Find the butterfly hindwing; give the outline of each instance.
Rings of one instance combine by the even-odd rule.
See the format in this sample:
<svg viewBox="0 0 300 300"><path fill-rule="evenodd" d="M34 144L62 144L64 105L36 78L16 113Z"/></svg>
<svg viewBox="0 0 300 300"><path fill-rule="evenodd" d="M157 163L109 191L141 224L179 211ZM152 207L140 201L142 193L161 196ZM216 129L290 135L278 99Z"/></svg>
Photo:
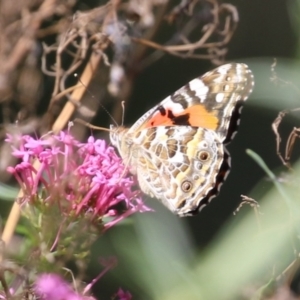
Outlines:
<svg viewBox="0 0 300 300"><path fill-rule="evenodd" d="M198 210L201 204L202 199L213 197L215 193L208 194L214 189L218 192L218 188L217 177L224 160L224 148L222 143L214 131L198 127L186 126L161 126L157 127L147 128L141 131L137 138L133 139L133 148L132 150L135 154L132 160L132 165L138 166L136 170L139 183L143 192L162 201L170 210L180 215L187 215L189 212ZM185 214L179 208L184 207ZM229 164L226 171L229 172Z"/></svg>

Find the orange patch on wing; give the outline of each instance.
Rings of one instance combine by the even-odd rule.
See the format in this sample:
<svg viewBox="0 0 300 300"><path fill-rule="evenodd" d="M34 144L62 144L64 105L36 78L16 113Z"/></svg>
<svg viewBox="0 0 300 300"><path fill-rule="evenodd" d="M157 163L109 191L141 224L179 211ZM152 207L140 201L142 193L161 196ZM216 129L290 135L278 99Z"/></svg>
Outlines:
<svg viewBox="0 0 300 300"><path fill-rule="evenodd" d="M211 113L209 113L203 105L195 105L190 107L179 114L173 114L170 110L166 110L165 116L158 112L142 127L145 128L160 126L172 126L176 125L176 119L180 120L182 117L187 116L186 124L179 123L179 125L187 125L209 129L215 130L218 125L218 118ZM171 113L171 118L170 116Z"/></svg>
<svg viewBox="0 0 300 300"><path fill-rule="evenodd" d="M188 113L189 115L189 122L191 126L200 127L215 130L217 127L219 122L217 117L211 113L207 111L205 107L202 105L195 105L185 110L184 113Z"/></svg>

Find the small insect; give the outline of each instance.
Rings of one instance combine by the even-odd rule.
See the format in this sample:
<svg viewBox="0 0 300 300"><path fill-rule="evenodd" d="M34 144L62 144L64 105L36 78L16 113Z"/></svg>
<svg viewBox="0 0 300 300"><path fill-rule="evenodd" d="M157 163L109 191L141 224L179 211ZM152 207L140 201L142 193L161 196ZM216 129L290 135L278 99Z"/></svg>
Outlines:
<svg viewBox="0 0 300 300"><path fill-rule="evenodd" d="M238 127L241 106L253 90L254 83L253 74L246 64L238 63L232 63L223 65L194 79L171 95L147 112L130 128L111 126L110 138L113 145L118 148L119 153L128 166L131 173L137 176L141 190L146 194L158 199L171 211L181 217L195 214L205 206L211 199L217 195L223 182L230 171L230 156L225 146L233 137Z"/></svg>

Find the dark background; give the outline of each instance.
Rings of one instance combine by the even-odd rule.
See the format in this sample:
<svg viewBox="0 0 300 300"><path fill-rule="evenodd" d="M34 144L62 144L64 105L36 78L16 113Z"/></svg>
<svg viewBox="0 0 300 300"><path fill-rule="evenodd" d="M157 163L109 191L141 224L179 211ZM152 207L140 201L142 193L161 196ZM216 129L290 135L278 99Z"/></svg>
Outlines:
<svg viewBox="0 0 300 300"><path fill-rule="evenodd" d="M195 217L180 218L173 215L154 199L144 197L146 204L156 211L133 216L122 225L114 227L99 238L93 249L93 256L90 265L90 273L87 282L99 274L99 257L116 256L119 262L117 268L109 272L95 285L94 290L103 299L110 299L113 292L120 286L134 295L133 299L154 299L153 294L146 289L146 282L155 289L160 282L155 282L155 272L148 267L146 262L150 256L159 264L163 265L163 260L168 260L168 251L172 251L173 259L175 254L187 258L191 268L197 260L210 246L234 217L233 212L241 202L240 194L252 196L260 203L260 199L272 185L261 168L246 153L246 149L252 149L260 155L271 170L278 174L285 169L277 156L275 138L271 125L281 110L299 107L300 95L289 85L277 85L271 82L271 67L276 57L278 65L278 76L298 87L300 80L300 70L298 58L300 52L298 46L300 27L297 22L300 17L300 8L296 7L299 1L267 0L227 0L237 7L240 21L236 31L228 47L227 61L247 63L253 71L255 80L254 91L243 107L240 130L228 147L232 160L232 169L218 196ZM129 100L125 105L125 125L130 126L146 111L190 80L216 67L209 61L190 59L183 59L166 54L158 62L152 64L137 75ZM292 128L300 123L297 113L286 117L280 129L284 144ZM103 109L100 118L93 120L94 124L107 127L112 122L107 114L103 118ZM96 7L98 1L80 1L77 9ZM155 270L167 281L171 271L159 268ZM298 158L299 143L296 143L292 159L293 163ZM294 291L299 292L298 282L295 278L293 285ZM143 274L149 273L149 279L140 275L138 268L143 268ZM11 203L4 202L0 207L8 209ZM242 213L251 211L251 207L244 207ZM45 92L54 83L49 81L49 86L45 85ZM105 1L99 1L102 5Z"/></svg>
<svg viewBox="0 0 300 300"><path fill-rule="evenodd" d="M271 130L271 124L277 116L279 111L277 108L264 107L264 95L260 88L262 84L268 84L271 89L277 88L268 81L271 76L271 65L276 57L279 63L287 58L295 58L297 50L297 33L293 31L292 22L289 12L291 1L231 1L237 7L240 17L240 23L229 45L227 61L245 62L256 71L258 65L265 65L265 76L260 83L255 76L255 90L243 109L240 129L234 140L228 147L232 157L232 170L221 190L221 194L216 198L197 216L183 220L189 224L198 243L202 245L208 242L224 221L240 203L240 194L248 194L255 184L263 178L264 172L244 153L247 148L253 149L266 159L271 170L282 165L276 154L274 134ZM158 102L190 80L214 67L209 62L189 59L182 59L166 55L157 63L148 68L137 77L128 108L126 105L125 124L129 126L140 116ZM287 124L282 129L285 134L292 128ZM294 107L286 107L285 99L282 99L282 109ZM201 235L197 234L200 228L207 228ZM153 200L148 200L150 205ZM262 104L258 108L257 103ZM155 218L155 213L151 217Z"/></svg>
<svg viewBox="0 0 300 300"><path fill-rule="evenodd" d="M263 171L246 153L246 149L251 149L257 152L265 161L270 169L279 171L284 168L276 153L274 132L270 128L280 110L298 107L299 95L286 93L291 91L290 87L279 88L270 81L272 60L276 57L278 64L278 71L283 70L284 79L293 81L296 86L299 81L285 72L297 65L298 37L299 31L294 30L297 25L292 13L297 14L296 3L292 1L275 0L271 1L252 0L250 1L228 1L237 7L240 19L239 25L228 48L227 61L243 62L248 64L255 74L255 89L243 109L240 128L235 138L228 147L232 158L232 169L226 181L222 187L220 195L216 198L196 216L179 220L153 199L145 197L147 205L155 208L156 212L145 214L136 218L148 226L148 231L161 230L167 234L179 229L173 229L174 224L169 220L174 218L184 232L194 248L191 252L206 248L220 231L229 219L233 218L233 212L241 202L240 194L251 196L252 189L259 184L255 199L259 202L259 196L264 194L270 188L271 184ZM190 59L182 59L166 54L158 63L154 63L137 76L130 101L126 106L125 125L130 125L155 104L193 78L198 76L214 67L210 62ZM130 236L130 244L134 240L137 244L131 245L130 251L136 251L135 255L140 256L142 252L139 239L135 240L137 223L131 228L115 228L106 234L95 249L96 254L118 252L120 262L118 274L118 280L124 280L124 284L129 288L138 299L147 299L145 292L140 286L136 286L134 271L130 270L136 268L128 256L121 256L125 250L117 250L117 246L113 235ZM282 136L286 138L293 127L300 125L297 116L287 117L280 129ZM110 286L111 279L109 274L99 285L99 292L104 285ZM299 146L295 146L293 160L297 158ZM170 240L166 239L160 243L170 244ZM294 291L298 291L296 282ZM156 242L154 233L153 245ZM245 207L246 212L251 208ZM103 251L103 242L106 246Z"/></svg>

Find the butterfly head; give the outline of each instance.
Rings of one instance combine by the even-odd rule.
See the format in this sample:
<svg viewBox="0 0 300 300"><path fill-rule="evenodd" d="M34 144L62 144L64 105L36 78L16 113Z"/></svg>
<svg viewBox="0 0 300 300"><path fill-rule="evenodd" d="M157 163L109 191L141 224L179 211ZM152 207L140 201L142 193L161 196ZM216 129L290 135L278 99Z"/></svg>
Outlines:
<svg viewBox="0 0 300 300"><path fill-rule="evenodd" d="M113 146L117 148L119 153L123 159L129 155L127 155L128 153L129 149L127 133L128 130L129 129L122 126L118 126L110 125L110 140Z"/></svg>
<svg viewBox="0 0 300 300"><path fill-rule="evenodd" d="M119 140L118 127L114 126L115 125L110 125L110 140L113 146L117 147L118 149Z"/></svg>

